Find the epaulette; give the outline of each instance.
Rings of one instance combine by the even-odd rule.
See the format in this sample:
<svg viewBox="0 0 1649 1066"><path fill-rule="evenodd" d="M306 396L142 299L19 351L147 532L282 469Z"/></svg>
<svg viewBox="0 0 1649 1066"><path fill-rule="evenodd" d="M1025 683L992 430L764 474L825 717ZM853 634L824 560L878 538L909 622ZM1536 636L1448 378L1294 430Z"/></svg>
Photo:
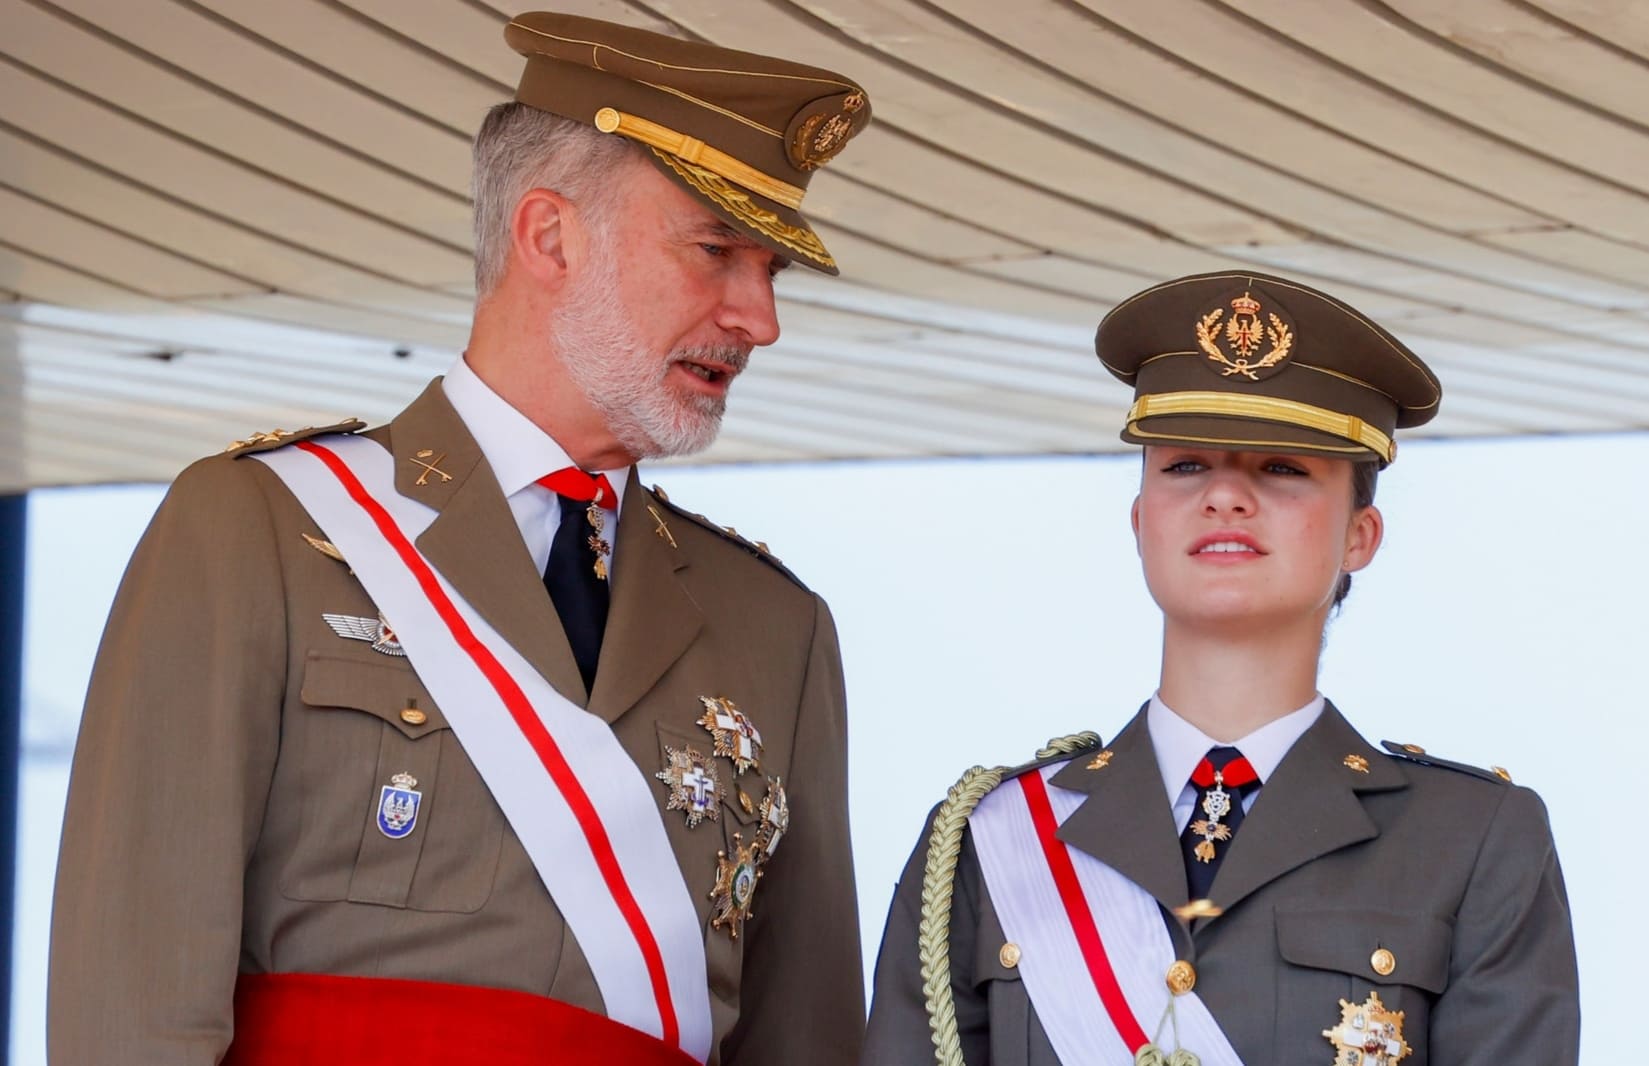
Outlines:
<svg viewBox="0 0 1649 1066"><path fill-rule="evenodd" d="M255 433L248 438L232 442L223 449L223 453L237 457L266 451L298 441L321 435L337 433L354 433L366 428L366 423L356 418L349 418L333 424L319 427L312 426L294 430L275 429L271 431Z"/></svg>
<svg viewBox="0 0 1649 1066"><path fill-rule="evenodd" d="M1510 773L1504 767L1494 766L1487 769L1438 757L1427 752L1423 747L1413 744L1400 744L1387 740L1380 743L1390 755L1424 765L1445 768L1494 782L1510 784L1512 780Z"/></svg>
<svg viewBox="0 0 1649 1066"><path fill-rule="evenodd" d="M672 502L660 486L654 484L650 489L650 495L671 512L695 523L744 549L749 554L759 559L779 572L801 588L806 589L806 585L773 554L765 542L750 540L741 535L732 527L718 525L702 514L688 511Z"/></svg>

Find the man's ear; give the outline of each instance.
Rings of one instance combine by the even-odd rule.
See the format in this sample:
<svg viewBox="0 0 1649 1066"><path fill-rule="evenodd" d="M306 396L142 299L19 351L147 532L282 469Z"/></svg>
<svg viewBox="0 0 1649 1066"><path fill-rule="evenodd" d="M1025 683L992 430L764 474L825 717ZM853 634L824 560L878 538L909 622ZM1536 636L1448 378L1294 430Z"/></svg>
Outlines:
<svg viewBox="0 0 1649 1066"><path fill-rule="evenodd" d="M1342 569L1346 574L1361 570L1371 562L1383 541L1383 516L1377 507L1371 505L1355 512L1347 531L1346 546Z"/></svg>
<svg viewBox="0 0 1649 1066"><path fill-rule="evenodd" d="M1140 552L1140 498L1136 495L1130 509L1130 522L1136 544L1136 553Z"/></svg>
<svg viewBox="0 0 1649 1066"><path fill-rule="evenodd" d="M570 203L556 191L542 188L528 190L518 202L511 219L511 257L524 272L547 288L558 288L564 283L567 273L567 242Z"/></svg>

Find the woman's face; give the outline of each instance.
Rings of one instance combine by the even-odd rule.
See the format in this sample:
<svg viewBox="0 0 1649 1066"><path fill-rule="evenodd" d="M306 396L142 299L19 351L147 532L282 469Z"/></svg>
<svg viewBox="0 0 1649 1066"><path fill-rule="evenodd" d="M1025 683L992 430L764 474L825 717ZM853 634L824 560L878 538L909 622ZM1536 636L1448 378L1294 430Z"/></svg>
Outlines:
<svg viewBox="0 0 1649 1066"><path fill-rule="evenodd" d="M1205 628L1239 623L1250 634L1257 627L1314 621L1318 629L1325 620L1340 575L1366 567L1380 544L1383 520L1375 507L1353 510L1351 461L1274 452L1236 452L1184 446L1148 446L1145 451L1141 490L1132 508L1132 520L1148 588L1169 622Z"/></svg>

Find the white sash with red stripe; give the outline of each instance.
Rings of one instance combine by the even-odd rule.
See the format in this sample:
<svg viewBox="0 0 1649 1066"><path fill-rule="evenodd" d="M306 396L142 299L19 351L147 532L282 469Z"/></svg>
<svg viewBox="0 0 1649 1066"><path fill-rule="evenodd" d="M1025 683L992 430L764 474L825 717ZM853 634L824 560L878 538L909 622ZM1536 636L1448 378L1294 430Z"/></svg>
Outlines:
<svg viewBox="0 0 1649 1066"><path fill-rule="evenodd" d="M1150 894L1106 864L1057 840L1056 829L1081 803L1084 795L1045 784L1065 764L1056 762L1004 783L984 798L969 819L985 882L1007 939L1022 950L1018 973L1063 1066L1133 1066L1137 1050L1149 1040L1171 1053L1177 1045L1197 1054L1204 1066L1243 1066L1218 1024L1194 992L1172 997L1164 979L1176 957L1158 904ZM1173 1021L1164 1019L1170 997L1174 1002Z"/></svg>
<svg viewBox="0 0 1649 1066"><path fill-rule="evenodd" d="M395 491L392 456L368 438L330 436L251 456L273 469L343 555L385 617L511 824L589 962L609 1017L678 1047L703 1063L710 1053L711 1027L703 931L648 782L605 723L561 695L440 576L414 545L436 513Z"/></svg>

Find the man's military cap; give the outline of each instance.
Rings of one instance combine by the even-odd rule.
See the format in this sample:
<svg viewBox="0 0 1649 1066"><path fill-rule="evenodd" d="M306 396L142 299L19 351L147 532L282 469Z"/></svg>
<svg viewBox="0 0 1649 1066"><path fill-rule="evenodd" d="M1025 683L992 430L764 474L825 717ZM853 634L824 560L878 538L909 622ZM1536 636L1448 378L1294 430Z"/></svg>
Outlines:
<svg viewBox="0 0 1649 1066"><path fill-rule="evenodd" d="M785 60L688 41L635 28L568 14L537 12L516 16L505 29L507 43L528 59L516 96L517 101L640 142L653 165L739 230L778 253L830 274L838 273L836 263L799 209L812 173L832 159L870 120L871 106L862 87L838 74Z"/></svg>
<svg viewBox="0 0 1649 1066"><path fill-rule="evenodd" d="M1095 338L1098 356L1109 371L1136 391L1121 438L1136 444L1180 443L1234 450L1275 449L1389 464L1395 455L1394 429L1422 425L1435 415L1442 395L1433 372L1404 344L1350 306L1316 289L1280 278L1250 273L1223 272L1186 277L1154 286L1123 301L1102 319Z"/></svg>

